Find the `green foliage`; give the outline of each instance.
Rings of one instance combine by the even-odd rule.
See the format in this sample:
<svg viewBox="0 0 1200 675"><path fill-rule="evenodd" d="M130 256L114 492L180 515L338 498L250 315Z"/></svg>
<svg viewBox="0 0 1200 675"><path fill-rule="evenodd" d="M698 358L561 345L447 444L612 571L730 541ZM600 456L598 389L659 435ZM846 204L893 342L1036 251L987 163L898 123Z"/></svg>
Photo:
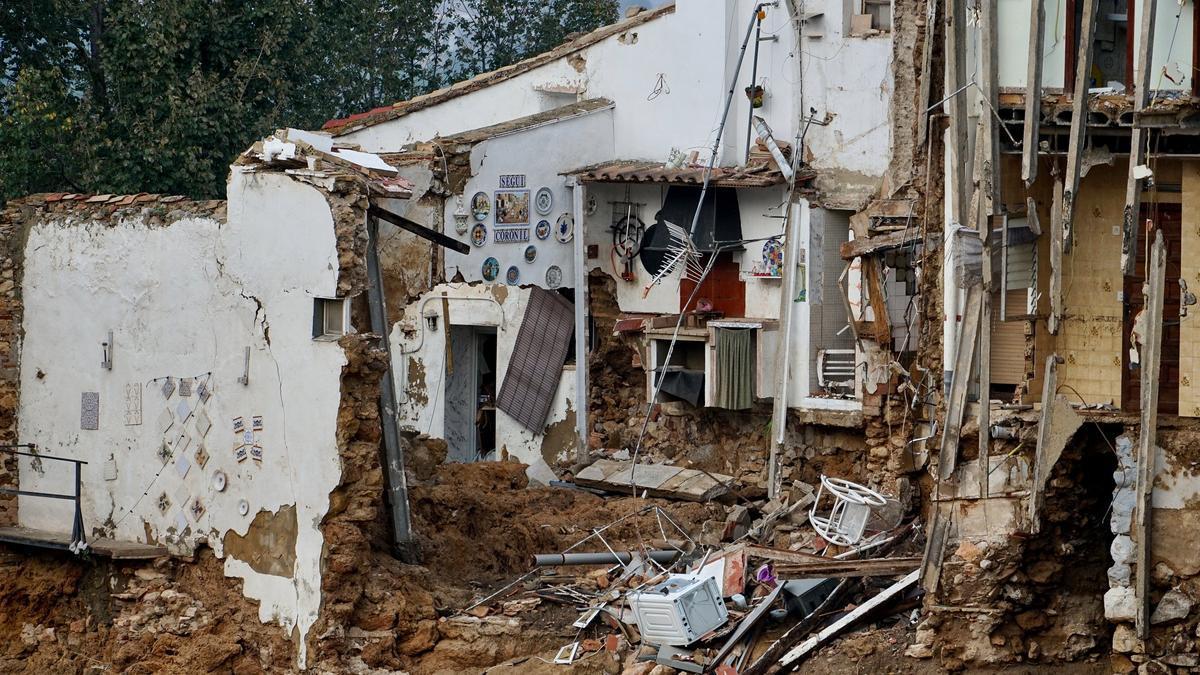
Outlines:
<svg viewBox="0 0 1200 675"><path fill-rule="evenodd" d="M616 19L616 0L8 0L0 7L0 199L40 191L180 193L195 197L222 197L229 162L254 141L282 126L317 128L325 120L401 100L551 48L572 32L589 30Z"/></svg>

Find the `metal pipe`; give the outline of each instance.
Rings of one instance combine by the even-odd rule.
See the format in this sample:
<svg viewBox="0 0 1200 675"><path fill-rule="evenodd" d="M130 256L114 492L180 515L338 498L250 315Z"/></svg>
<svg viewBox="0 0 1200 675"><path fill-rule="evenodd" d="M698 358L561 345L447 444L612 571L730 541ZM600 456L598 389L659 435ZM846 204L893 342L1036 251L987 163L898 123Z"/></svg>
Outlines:
<svg viewBox="0 0 1200 675"><path fill-rule="evenodd" d="M566 553L542 554L535 554L533 565L539 567L566 565L599 565L628 564L633 558L634 552L625 551L623 552ZM660 563L668 563L675 559L681 552L676 550L651 550L646 553L650 560Z"/></svg>
<svg viewBox="0 0 1200 675"><path fill-rule="evenodd" d="M737 83L737 76L744 60L745 53L755 25L758 21L758 15L765 3L760 3L754 7L754 14L746 30L745 36L742 42L736 64L731 79L731 84L726 96L723 109L702 184L700 194L689 231L690 236L694 238L705 197L708 191L712 172L717 163L717 158Z"/></svg>
<svg viewBox="0 0 1200 675"><path fill-rule="evenodd" d="M761 41L761 28L762 12L760 8L755 14L757 20L756 25L754 53L752 63L752 70L748 98L749 109L746 130L745 150L743 164L748 164L748 160L751 143L751 133L754 115L753 93L757 78L757 70L759 58L759 49Z"/></svg>

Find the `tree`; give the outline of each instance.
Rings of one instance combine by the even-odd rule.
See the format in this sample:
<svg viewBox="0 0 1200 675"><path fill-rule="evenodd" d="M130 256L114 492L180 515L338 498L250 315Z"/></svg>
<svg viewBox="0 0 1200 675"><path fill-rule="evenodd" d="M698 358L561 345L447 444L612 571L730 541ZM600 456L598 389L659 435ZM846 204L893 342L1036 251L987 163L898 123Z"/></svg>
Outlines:
<svg viewBox="0 0 1200 675"><path fill-rule="evenodd" d="M0 199L38 191L117 193L148 191L221 198L230 161L255 140L283 126L317 128L325 120L401 100L521 59L559 43L571 32L589 30L616 18L616 0L7 0L0 9Z"/></svg>
<svg viewBox="0 0 1200 675"><path fill-rule="evenodd" d="M443 0L442 13L456 17L452 28L444 34L448 49L455 57L451 70L452 80L466 79L478 73L497 69L553 48L575 33L587 32L618 19L618 0Z"/></svg>

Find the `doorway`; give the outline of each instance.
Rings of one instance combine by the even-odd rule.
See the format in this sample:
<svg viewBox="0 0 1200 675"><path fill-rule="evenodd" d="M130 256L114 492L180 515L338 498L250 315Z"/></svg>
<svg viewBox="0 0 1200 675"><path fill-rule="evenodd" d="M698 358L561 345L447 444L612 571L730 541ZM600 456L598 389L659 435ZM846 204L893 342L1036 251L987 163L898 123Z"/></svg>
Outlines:
<svg viewBox="0 0 1200 675"><path fill-rule="evenodd" d="M1140 408L1140 370L1130 365L1130 336L1134 321L1144 305L1143 287L1149 245L1154 239L1158 231L1162 231L1166 248L1165 296L1164 300L1158 413L1177 416L1179 407L1180 362L1180 329L1179 312L1181 296L1180 284L1182 252L1181 204L1142 205L1139 224L1144 225L1147 219L1152 221L1153 229L1143 229L1140 235L1134 274L1124 277L1124 299L1122 335L1122 366L1121 409L1128 412L1137 412Z"/></svg>
<svg viewBox="0 0 1200 675"><path fill-rule="evenodd" d="M497 349L496 329L492 327L461 325L451 325L447 335L450 342L446 361L445 438L448 445L447 462L470 462L494 459L496 447L496 414L495 409Z"/></svg>

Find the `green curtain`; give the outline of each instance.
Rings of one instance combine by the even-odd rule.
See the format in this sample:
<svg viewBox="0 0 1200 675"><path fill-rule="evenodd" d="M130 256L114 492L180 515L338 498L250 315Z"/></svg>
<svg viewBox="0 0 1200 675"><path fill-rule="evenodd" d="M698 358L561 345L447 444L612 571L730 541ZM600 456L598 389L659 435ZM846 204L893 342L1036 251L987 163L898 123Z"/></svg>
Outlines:
<svg viewBox="0 0 1200 675"><path fill-rule="evenodd" d="M716 328L716 407L738 410L751 408L754 383L755 361L752 340L752 328Z"/></svg>

